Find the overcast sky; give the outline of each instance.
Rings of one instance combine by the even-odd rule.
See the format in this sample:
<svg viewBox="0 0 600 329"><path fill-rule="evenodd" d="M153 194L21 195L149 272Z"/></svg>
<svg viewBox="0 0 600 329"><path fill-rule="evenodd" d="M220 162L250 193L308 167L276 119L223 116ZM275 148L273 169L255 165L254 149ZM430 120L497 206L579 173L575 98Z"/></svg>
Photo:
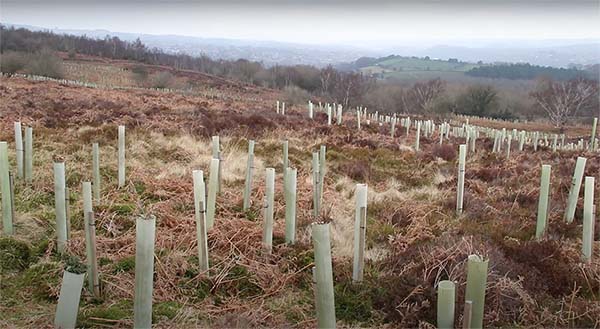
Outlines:
<svg viewBox="0 0 600 329"><path fill-rule="evenodd" d="M105 29L110 31L155 34L174 34L191 36L283 41L307 43L370 44L393 42L413 42L424 43L458 39L572 39L586 38L600 39L600 0L584 1L580 0L546 1L533 0L511 1L500 0L392 1L382 0L360 1L325 0L201 1L113 1L62 1L0 0L0 19L2 23L24 24L63 29Z"/></svg>

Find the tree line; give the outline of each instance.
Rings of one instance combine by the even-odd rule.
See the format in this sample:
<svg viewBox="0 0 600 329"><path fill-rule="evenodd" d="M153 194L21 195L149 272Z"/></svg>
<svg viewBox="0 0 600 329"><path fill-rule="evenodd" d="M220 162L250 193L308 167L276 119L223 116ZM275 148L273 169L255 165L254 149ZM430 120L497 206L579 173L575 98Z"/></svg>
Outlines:
<svg viewBox="0 0 600 329"><path fill-rule="evenodd" d="M502 78L514 80L519 79L530 80L542 77L548 77L557 80L568 80L580 78L585 78L594 79L593 75L589 72L572 68L561 68L533 65L526 63L520 63L516 64L505 64L477 67L465 72L466 75L475 77L494 78Z"/></svg>
<svg viewBox="0 0 600 329"><path fill-rule="evenodd" d="M184 54L171 54L155 48L151 49L144 45L139 38L132 42L109 36L102 39L96 39L83 36L56 34L49 31L32 31L22 28L0 26L0 32L2 36L0 43L0 51L4 54L8 52L24 52L32 54L45 52L49 50L67 53L71 55L78 54L114 59L139 61L144 64L169 66L178 69L191 70L233 79L261 86L280 89L297 87L310 93L324 97L329 100L338 102L346 107L359 105L365 93L374 82L372 78L356 72L341 72L330 66L322 69L307 65L279 66L266 67L263 63L243 59L233 60L225 60L213 59L206 56L192 56ZM4 61L3 71L12 66ZM17 69L23 65L15 65Z"/></svg>

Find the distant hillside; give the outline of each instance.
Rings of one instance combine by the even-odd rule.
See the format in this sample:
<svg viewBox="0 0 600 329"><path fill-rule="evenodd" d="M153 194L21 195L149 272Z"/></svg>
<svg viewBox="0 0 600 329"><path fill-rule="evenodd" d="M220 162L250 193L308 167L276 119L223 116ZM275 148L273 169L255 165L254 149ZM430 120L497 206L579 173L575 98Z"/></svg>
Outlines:
<svg viewBox="0 0 600 329"><path fill-rule="evenodd" d="M409 57L396 55L389 55L391 56L377 58L367 57L360 58L354 62L340 65L338 65L339 68L349 70L360 70L367 74L370 71L374 73L397 71L455 71L464 72L480 65L459 61L458 59L452 58L447 60L433 59L427 56L421 58L413 56Z"/></svg>
<svg viewBox="0 0 600 329"><path fill-rule="evenodd" d="M475 63L462 61L455 58L444 59L433 59L428 56L423 57L391 55L378 58L368 57L363 57L353 62L337 65L338 70L356 71L378 79L408 81L433 79L438 77L450 81L465 81L481 79L531 80L544 76L559 80L571 79L578 77L597 79L597 66L588 66L585 70L576 68L561 68L532 65L528 63L510 64L499 63L491 64L481 62Z"/></svg>
<svg viewBox="0 0 600 329"><path fill-rule="evenodd" d="M527 63L544 66L558 67L562 67L566 68L573 64L584 65L592 65L598 63L600 56L600 40L572 40L564 44L558 43L554 44L550 41L544 42L520 41L522 42L511 42L507 44L496 44L482 45L477 47L441 45L432 47L419 52L413 53L413 55L428 55L432 57L443 58L455 57L470 62L476 62L480 60L490 63L496 62L511 63Z"/></svg>
<svg viewBox="0 0 600 329"><path fill-rule="evenodd" d="M482 66L482 63L477 64L464 62L455 58L451 58L447 60L437 59L433 59L427 56L423 57L390 55L390 56L378 58L366 57L360 58L354 62L338 65L337 68L341 70L362 72L364 74L380 79L413 80L422 80L439 77L444 79L453 80L464 78L464 72Z"/></svg>
<svg viewBox="0 0 600 329"><path fill-rule="evenodd" d="M134 41L138 39L151 49L156 48L166 53L173 54L184 54L197 57L206 56L212 59L234 60L243 59L260 62L267 66L280 65L291 65L302 64L322 67L328 64L350 61L358 57L368 55L381 55L381 54L361 48L350 46L333 45L327 47L286 42L230 39L216 38L206 38L177 35L158 35L118 32L105 30L62 29L5 23L7 27L23 28L33 31L49 31L60 35L64 34L80 36L97 39L103 39L107 36L116 37L125 41Z"/></svg>

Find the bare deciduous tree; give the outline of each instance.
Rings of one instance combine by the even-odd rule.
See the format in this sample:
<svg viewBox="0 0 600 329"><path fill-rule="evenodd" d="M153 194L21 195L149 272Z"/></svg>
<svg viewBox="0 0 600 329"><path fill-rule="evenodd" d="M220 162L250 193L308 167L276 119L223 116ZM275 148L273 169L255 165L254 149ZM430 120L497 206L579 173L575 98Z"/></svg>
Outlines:
<svg viewBox="0 0 600 329"><path fill-rule="evenodd" d="M434 102L445 90L445 83L439 78L423 82L418 82L404 95L404 99L403 101L405 106L409 111L412 109L421 112L431 109Z"/></svg>
<svg viewBox="0 0 600 329"><path fill-rule="evenodd" d="M327 94L329 91L331 83L335 80L337 73L337 71L330 65L323 69L322 69L320 73L321 89L324 94Z"/></svg>
<svg viewBox="0 0 600 329"><path fill-rule="evenodd" d="M594 81L579 78L566 81L557 81L549 80L541 81L536 91L530 93L530 96L535 100L536 104L546 112L550 120L556 127L563 128L569 117L575 114L579 111L590 106L595 98L598 94L598 83Z"/></svg>
<svg viewBox="0 0 600 329"><path fill-rule="evenodd" d="M329 93L338 103L342 104L344 108L348 108L352 105L358 106L362 101L365 94L373 87L374 83L373 79L362 74L363 73L345 72L339 72L334 75L334 79L332 83L330 83L329 89Z"/></svg>

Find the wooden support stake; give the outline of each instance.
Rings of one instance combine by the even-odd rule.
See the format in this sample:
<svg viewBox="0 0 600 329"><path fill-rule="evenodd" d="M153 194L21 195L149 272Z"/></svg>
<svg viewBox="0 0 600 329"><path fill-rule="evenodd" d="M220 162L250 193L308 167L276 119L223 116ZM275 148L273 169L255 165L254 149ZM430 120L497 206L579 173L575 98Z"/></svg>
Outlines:
<svg viewBox="0 0 600 329"><path fill-rule="evenodd" d="M25 127L25 141L24 162L25 170L24 174L26 183L31 185L33 178L33 128L28 126L29 127Z"/></svg>
<svg viewBox="0 0 600 329"><path fill-rule="evenodd" d="M94 212L90 212L87 214L88 222L88 226L90 246L90 259L88 262L91 268L87 275L91 275L91 279L88 280L91 282L92 288L92 292L95 297L100 297L100 285L98 268L97 257L96 233Z"/></svg>
<svg viewBox="0 0 600 329"><path fill-rule="evenodd" d="M313 215L316 220L320 214L320 189L319 158L319 152L313 152L312 162L313 180Z"/></svg>
<svg viewBox="0 0 600 329"><path fill-rule="evenodd" d="M320 146L319 157L319 176L320 174L319 181L319 204L323 204L322 203L324 188L324 178L327 172L326 161L326 148L325 144Z"/></svg>
<svg viewBox="0 0 600 329"><path fill-rule="evenodd" d="M214 224L216 207L216 201L218 186L218 177L219 163L221 161L217 158L212 158L210 166L209 181L207 203L207 210L206 219L208 231L212 228Z"/></svg>
<svg viewBox="0 0 600 329"><path fill-rule="evenodd" d="M353 282L362 282L364 270L364 251L366 243L366 224L367 202L367 191L368 189L366 184L357 184L355 192L355 212L354 235L354 247L353 270Z"/></svg>
<svg viewBox="0 0 600 329"><path fill-rule="evenodd" d="M212 158L215 159L219 159L219 166L217 172L218 172L217 181L217 193L220 193L222 188L221 183L222 185L222 170L221 155L220 140L219 136L212 136Z"/></svg>
<svg viewBox="0 0 600 329"><path fill-rule="evenodd" d="M65 215L66 219L67 239L71 239L71 223L70 202L70 193L69 189L66 185L65 188Z"/></svg>
<svg viewBox="0 0 600 329"><path fill-rule="evenodd" d="M16 218L15 211L15 179L13 173L11 173L9 174L10 182L10 190L11 210L11 215L13 219Z"/></svg>
<svg viewBox="0 0 600 329"><path fill-rule="evenodd" d="M459 147L459 157L458 174L457 197L456 211L458 215L462 214L463 210L464 188L465 167L466 165L466 145L462 143Z"/></svg>
<svg viewBox="0 0 600 329"><path fill-rule="evenodd" d="M252 183L254 164L254 147L255 143L254 140L250 140L249 143L248 156L246 174L244 193L243 200L243 210L246 211L250 206L250 197L252 189Z"/></svg>
<svg viewBox="0 0 600 329"><path fill-rule="evenodd" d="M87 260L88 286L89 291L94 291L94 287L96 283L93 280L93 276L92 271L94 254L91 235L90 226L90 221L89 214L93 212L92 195L92 191L91 182L83 182L82 185L83 211L84 218L85 240Z"/></svg>

